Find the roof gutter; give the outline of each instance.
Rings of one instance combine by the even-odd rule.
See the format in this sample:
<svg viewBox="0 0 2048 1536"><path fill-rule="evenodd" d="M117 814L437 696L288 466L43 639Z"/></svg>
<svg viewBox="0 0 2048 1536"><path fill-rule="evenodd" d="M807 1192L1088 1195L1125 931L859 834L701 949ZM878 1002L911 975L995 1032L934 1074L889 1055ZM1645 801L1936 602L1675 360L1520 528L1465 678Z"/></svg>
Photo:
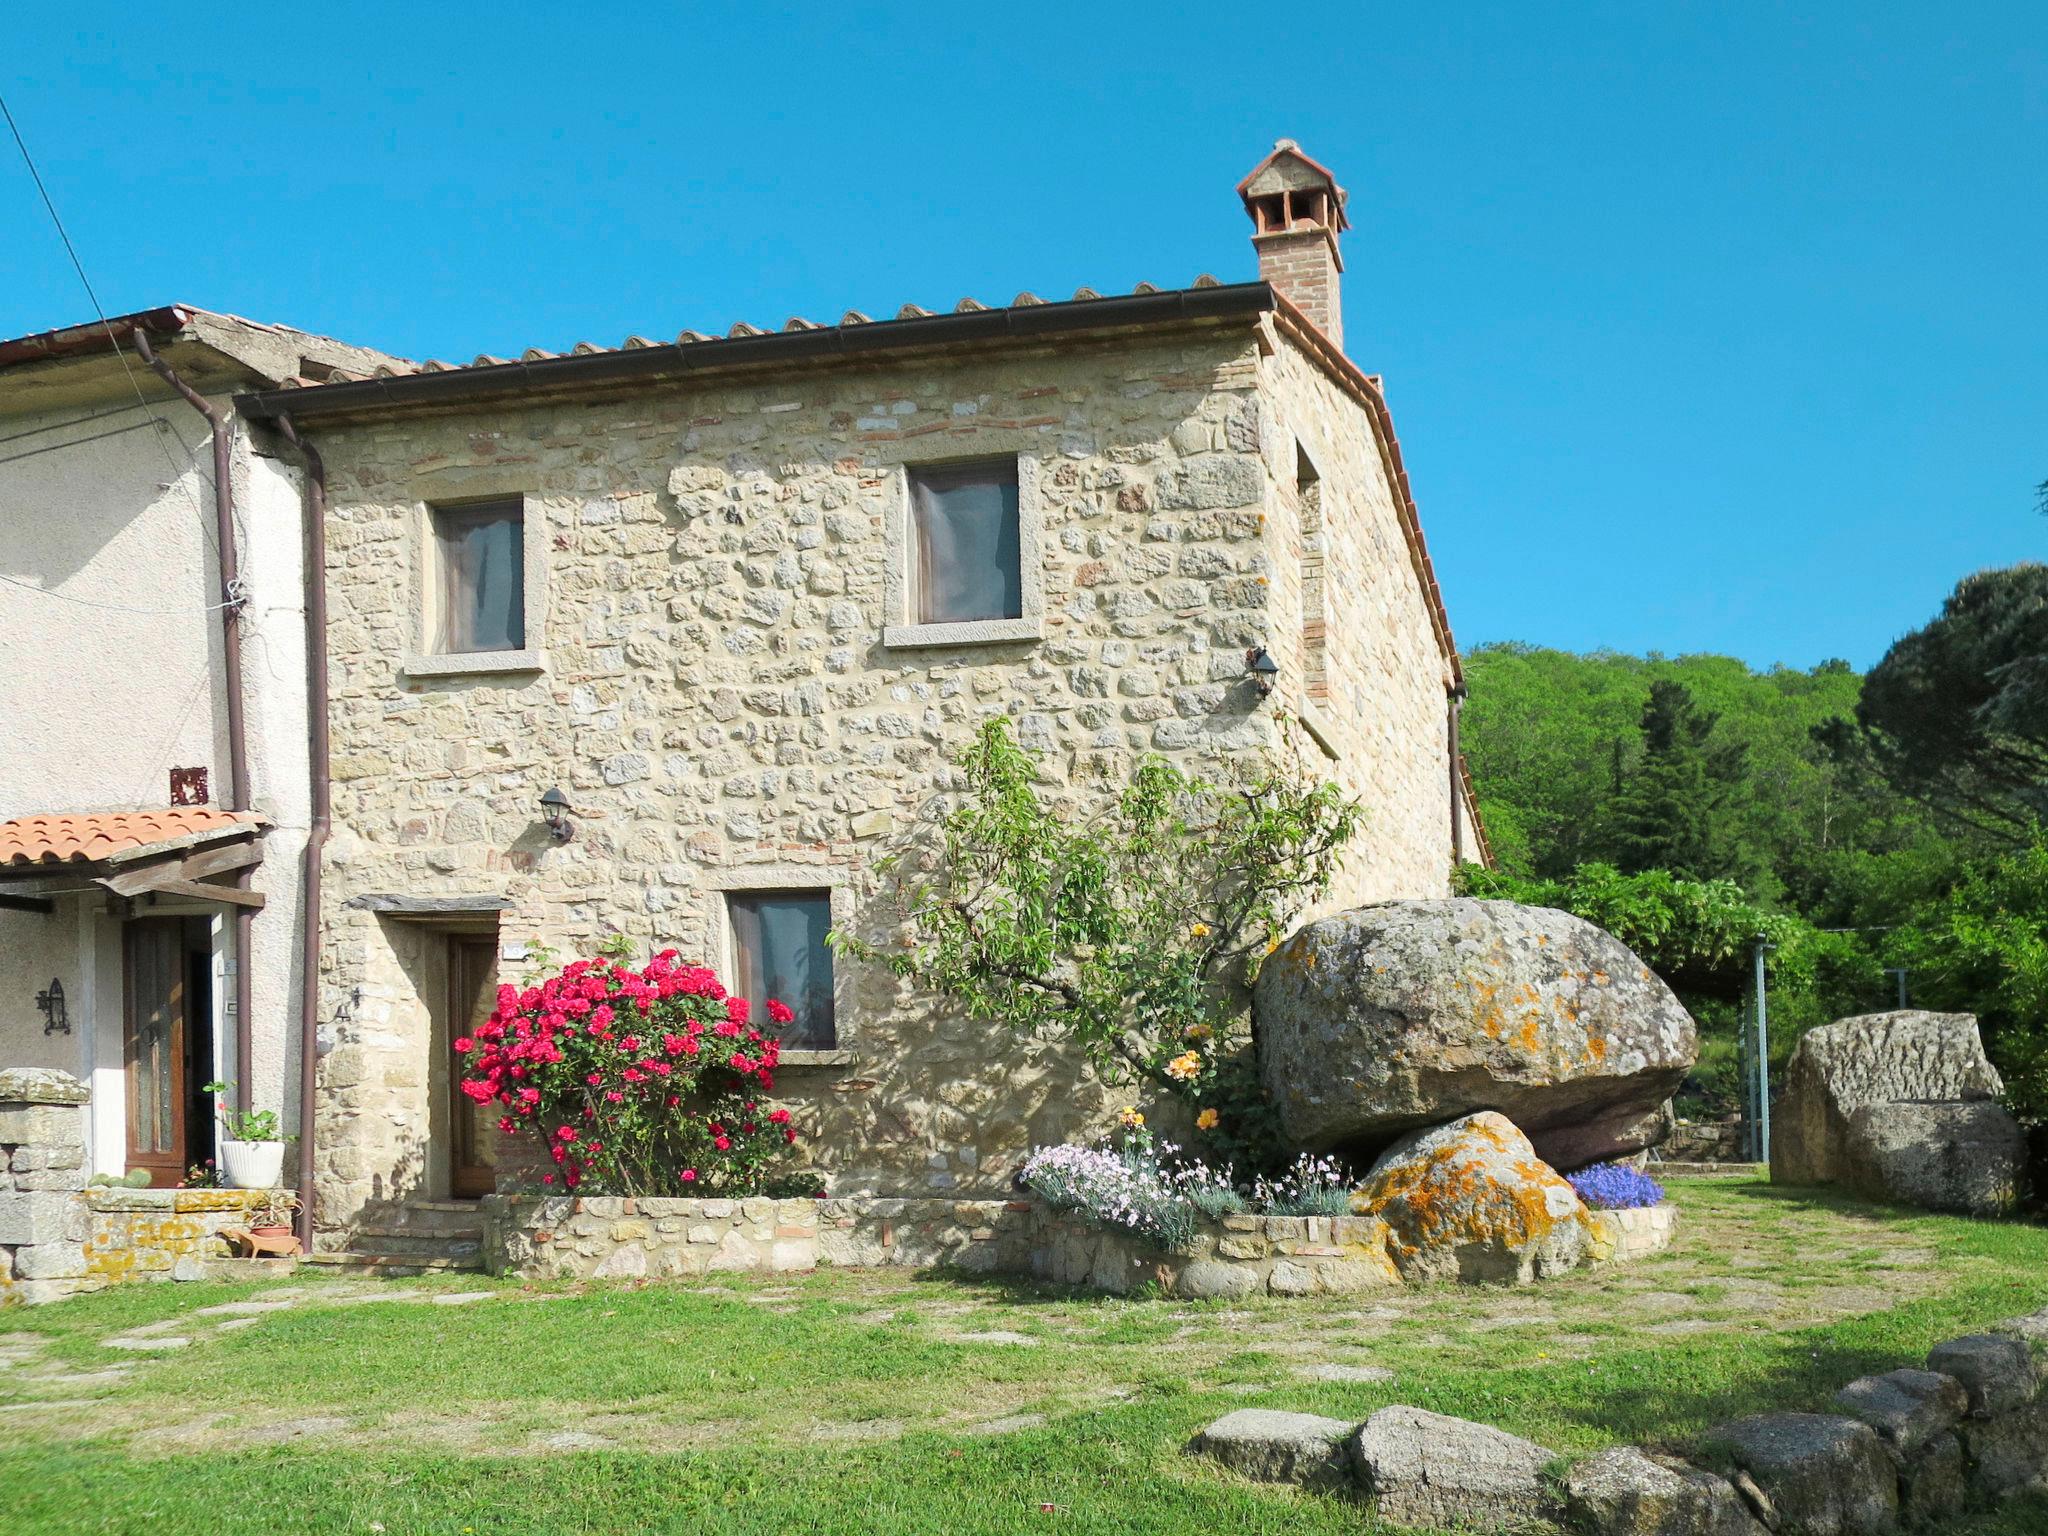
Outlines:
<svg viewBox="0 0 2048 1536"><path fill-rule="evenodd" d="M298 1108L298 1234L305 1254L315 1251L315 1141L319 979L321 948L323 855L331 830L331 796L325 523L326 485L324 463L316 448L301 437L288 414L275 419L281 435L304 456L307 476L303 506L309 787L311 820L302 869Z"/></svg>
<svg viewBox="0 0 2048 1536"><path fill-rule="evenodd" d="M951 313L682 342L255 392L236 397L239 412L254 419L376 412L441 401L468 401L528 396L565 389L686 376L711 369L869 356L902 350L983 342L1022 341L1075 332L1254 316L1274 308L1275 294L1269 283L1240 284Z"/></svg>
<svg viewBox="0 0 2048 1536"><path fill-rule="evenodd" d="M241 643L241 610L244 603L235 533L230 426L222 414L154 352L143 324L130 326L128 333L141 359L207 420L211 433L217 554L223 641L223 676L230 775L230 810L251 810ZM234 985L236 1059L235 1101L238 1112L246 1115L252 1107L253 953L254 909L240 904L235 910ZM250 885L250 868L245 866L235 872L234 884L245 891Z"/></svg>

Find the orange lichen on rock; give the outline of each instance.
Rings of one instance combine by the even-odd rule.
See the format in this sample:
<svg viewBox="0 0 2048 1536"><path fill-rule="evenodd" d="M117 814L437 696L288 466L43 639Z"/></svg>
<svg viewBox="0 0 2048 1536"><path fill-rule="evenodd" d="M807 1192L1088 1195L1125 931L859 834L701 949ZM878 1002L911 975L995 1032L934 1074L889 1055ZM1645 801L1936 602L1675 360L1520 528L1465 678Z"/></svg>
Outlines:
<svg viewBox="0 0 2048 1536"><path fill-rule="evenodd" d="M1590 1236L1585 1209L1567 1182L1537 1158L1524 1135L1501 1115L1483 1112L1403 1140L1385 1154L1352 1199L1352 1210L1387 1222L1390 1249L1405 1278L1525 1281L1574 1267L1583 1259Z"/></svg>

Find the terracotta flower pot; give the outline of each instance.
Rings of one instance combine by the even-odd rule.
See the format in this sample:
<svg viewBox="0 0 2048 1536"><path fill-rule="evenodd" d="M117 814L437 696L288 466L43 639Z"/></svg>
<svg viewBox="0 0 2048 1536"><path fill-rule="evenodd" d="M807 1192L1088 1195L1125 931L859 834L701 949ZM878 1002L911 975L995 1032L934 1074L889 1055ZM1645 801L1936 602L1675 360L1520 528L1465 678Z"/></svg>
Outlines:
<svg viewBox="0 0 2048 1536"><path fill-rule="evenodd" d="M249 1229L253 1235L267 1237L290 1236L293 1230L289 1225L275 1224L254 1225Z"/></svg>

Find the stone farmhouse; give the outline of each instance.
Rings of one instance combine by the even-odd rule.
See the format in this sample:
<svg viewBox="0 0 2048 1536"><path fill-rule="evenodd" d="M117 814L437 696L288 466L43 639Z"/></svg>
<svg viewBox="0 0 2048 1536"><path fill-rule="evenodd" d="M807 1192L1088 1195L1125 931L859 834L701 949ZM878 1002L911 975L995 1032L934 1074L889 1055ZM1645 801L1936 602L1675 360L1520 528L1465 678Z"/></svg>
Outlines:
<svg viewBox="0 0 2048 1536"><path fill-rule="evenodd" d="M137 1090L135 992L152 961L120 937L144 915L175 915L209 1026L173 1098L202 1070L237 1076L299 1136L295 1174L323 1248L415 1256L470 1233L471 1203L500 1178L494 1134L455 1090L451 1043L543 956L589 950L611 934L707 959L742 993L795 1006L776 1086L834 1194L1000 1196L1030 1147L1098 1131L1122 1103L1065 1048L957 1014L825 946L834 925L886 938L892 913L879 863L952 786L951 765L985 717L1003 713L1078 809L1121 782L1138 753L1157 751L1219 777L1289 750L1363 799L1370 819L1332 904L1446 894L1456 863L1485 856L1456 739L1462 675L1381 385L1344 353L1340 286L1346 198L1329 171L1284 140L1237 187L1252 222L1258 280L922 309L501 357L419 365L300 338L203 393L228 425L243 547L280 561L236 613L280 629L241 677L271 743L232 774L221 635L179 641L214 648L206 725L139 716L130 749L213 771L187 808L130 762L68 782L56 752L31 792L7 794L6 815L152 810L156 893L115 884L130 850L17 825L22 846L73 849L14 892L57 909L0 909L0 1059L84 1071L100 1104ZM60 671L118 634L71 615L61 638L10 641L48 686L4 691L15 739L35 740ZM170 670L142 630L71 698L147 697ZM66 1054L23 1009L47 969L98 1022ZM233 942L240 912L284 955L313 956L318 976ZM96 1128L94 1165L117 1172L137 1149ZM242 954L254 954L255 999L229 1009ZM184 574L180 600L194 614L221 601ZM150 474L123 469L148 504Z"/></svg>

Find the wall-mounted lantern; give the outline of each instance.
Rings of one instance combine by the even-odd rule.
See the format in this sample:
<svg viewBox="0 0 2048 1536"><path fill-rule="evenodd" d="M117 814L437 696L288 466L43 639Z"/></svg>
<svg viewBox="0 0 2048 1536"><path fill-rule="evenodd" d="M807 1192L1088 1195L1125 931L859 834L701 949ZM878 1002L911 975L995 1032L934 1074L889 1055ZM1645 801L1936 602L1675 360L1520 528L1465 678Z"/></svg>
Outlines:
<svg viewBox="0 0 2048 1536"><path fill-rule="evenodd" d="M53 978L48 988L36 994L35 1007L45 1015L46 1021L43 1032L47 1036L58 1033L70 1034L71 1030L64 991L59 978Z"/></svg>
<svg viewBox="0 0 2048 1536"><path fill-rule="evenodd" d="M1245 652L1246 674L1261 697L1270 696L1276 683L1280 668L1264 647L1254 647Z"/></svg>
<svg viewBox="0 0 2048 1536"><path fill-rule="evenodd" d="M553 840L561 844L568 841L574 836L574 827L570 818L572 805L565 793L558 787L553 787L544 793L539 802L542 815Z"/></svg>

